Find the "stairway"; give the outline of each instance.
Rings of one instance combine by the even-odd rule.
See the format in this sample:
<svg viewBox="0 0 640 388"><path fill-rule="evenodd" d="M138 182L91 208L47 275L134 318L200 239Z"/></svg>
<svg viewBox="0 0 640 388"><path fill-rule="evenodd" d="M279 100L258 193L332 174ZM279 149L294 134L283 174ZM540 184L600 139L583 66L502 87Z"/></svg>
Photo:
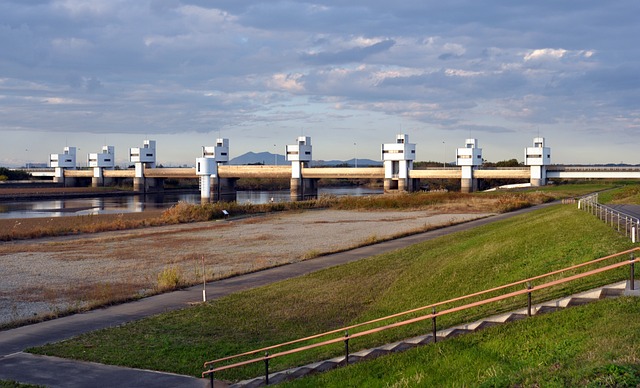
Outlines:
<svg viewBox="0 0 640 388"><path fill-rule="evenodd" d="M634 284L634 291L629 290L629 281L624 281L552 301L542 303L532 306L531 312L532 316L556 311L573 306L581 305L602 299L616 297L624 295L640 296L640 281L636 280ZM528 310L525 308L511 312L493 316L469 323L442 330L436 332L437 341L477 331L489 327L528 318ZM433 334L428 334L349 354L349 364L393 353L399 352L415 347L428 344L433 342ZM334 358L269 374L269 383L274 384L302 377L312 373L324 372L338 367L345 364L345 355ZM238 382L229 387L259 387L264 386L265 380L263 375L255 378Z"/></svg>

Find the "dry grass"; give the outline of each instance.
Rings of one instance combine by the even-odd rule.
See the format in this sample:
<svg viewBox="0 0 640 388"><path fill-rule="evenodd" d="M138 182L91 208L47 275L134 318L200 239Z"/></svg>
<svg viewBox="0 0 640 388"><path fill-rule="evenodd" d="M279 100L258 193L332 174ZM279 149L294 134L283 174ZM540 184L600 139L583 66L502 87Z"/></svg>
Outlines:
<svg viewBox="0 0 640 388"><path fill-rule="evenodd" d="M324 196L314 201L282 202L271 204L251 205L232 203L216 203L197 205L181 202L164 211L152 211L141 213L129 213L114 215L97 215L66 217L9 220L0 220L0 241L5 241L87 233L96 233L108 231L133 229L146 227L206 221L225 218L222 211L226 210L235 217L246 215L261 215L273 212L329 208L343 210L418 210L429 209L443 213L498 212L506 212L549 201L554 198L541 192L532 193L505 193L485 195L454 193L419 193L361 197L337 197ZM248 222L260 222L259 218Z"/></svg>
<svg viewBox="0 0 640 388"><path fill-rule="evenodd" d="M0 241L6 241L85 233L95 233L107 231L130 229L164 224L161 220L162 210L152 210L139 213L105 214L61 217L39 218L5 219L0 219Z"/></svg>

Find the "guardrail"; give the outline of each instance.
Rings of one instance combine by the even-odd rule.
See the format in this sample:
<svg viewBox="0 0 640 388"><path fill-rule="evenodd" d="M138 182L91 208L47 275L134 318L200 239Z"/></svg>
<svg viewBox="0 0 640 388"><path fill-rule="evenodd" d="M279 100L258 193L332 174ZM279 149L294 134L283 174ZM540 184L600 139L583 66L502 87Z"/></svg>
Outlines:
<svg viewBox="0 0 640 388"><path fill-rule="evenodd" d="M478 292L405 311L368 321L344 327L318 334L214 360L205 362L203 367L210 368L202 373L202 377L210 378L212 388L214 384L214 373L247 365L262 362L265 366L265 384L269 385L269 361L275 358L337 343L343 342L345 346L345 365L349 363L349 341L358 338L381 332L390 329L408 325L427 320L432 320L433 342L437 341L436 328L436 321L437 317L493 303L523 295L527 296L527 313L531 317L532 299L532 294L538 291L588 277L625 266L629 266L629 289L634 290L635 271L634 265L639 260L635 258L635 252L640 251L640 247L632 249L526 279ZM618 262L577 274L569 275L559 279L554 279L534 286L533 282L597 264L607 260L615 259L622 257L626 258ZM430 309L430 313L396 322L387 323L382 326L358 332L354 334L349 334L350 330L377 323L383 323L390 320ZM304 345L270 354L271 351L333 335L340 333L339 336L321 342ZM460 306L452 307L437 311L437 307L484 295L483 299ZM217 367L215 365L239 358L265 352L263 356ZM484 296L523 284L525 289L507 292L497 296Z"/></svg>
<svg viewBox="0 0 640 388"><path fill-rule="evenodd" d="M578 208L587 211L596 216L604 222L614 228L620 233L624 233L625 237L629 237L633 243L639 242L640 224L640 220L636 217L629 215L607 206L603 205L598 202L598 194L596 193L580 198L578 202Z"/></svg>

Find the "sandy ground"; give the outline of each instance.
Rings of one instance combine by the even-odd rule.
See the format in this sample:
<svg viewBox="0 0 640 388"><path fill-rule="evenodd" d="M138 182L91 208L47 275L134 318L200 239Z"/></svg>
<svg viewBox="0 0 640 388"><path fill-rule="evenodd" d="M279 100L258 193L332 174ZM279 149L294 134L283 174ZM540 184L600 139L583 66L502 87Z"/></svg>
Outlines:
<svg viewBox="0 0 640 388"><path fill-rule="evenodd" d="M183 282L196 283L202 280L204 257L204 272L209 280L315 257L319 254L348 248L407 233L485 216L487 214L437 214L427 211L352 211L318 210L295 213L281 213L240 220L220 221L84 235L0 243L0 324L51 315L70 309L83 308L114 299L123 299L155 292L160 286L159 274L176 274Z"/></svg>

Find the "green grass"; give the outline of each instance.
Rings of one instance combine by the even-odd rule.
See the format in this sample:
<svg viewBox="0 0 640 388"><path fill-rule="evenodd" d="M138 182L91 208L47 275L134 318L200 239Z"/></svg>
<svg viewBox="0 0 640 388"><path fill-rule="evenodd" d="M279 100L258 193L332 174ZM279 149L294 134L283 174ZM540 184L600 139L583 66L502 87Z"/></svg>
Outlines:
<svg viewBox="0 0 640 388"><path fill-rule="evenodd" d="M633 204L637 205L640 204L640 185L636 183L634 184L627 184L621 187L610 190L600 193L598 197L600 203L607 204Z"/></svg>
<svg viewBox="0 0 640 388"><path fill-rule="evenodd" d="M72 340L31 350L37 353L200 376L203 361L301 337L482 290L537 275L630 248L633 244L590 215L568 205L557 205L525 215L416 245L390 253L237 294L202 305L153 317L120 327L82 335ZM546 300L622 279L627 275L621 271L535 294L535 300ZM502 303L438 319L439 328L466 322L500 311L522 307L524 300L513 300ZM353 351L413 335L423 334L431 324L427 323L390 331L353 342ZM310 362L342 353L342 345L284 358L272 360L273 370ZM262 364L220 375L230 380L262 374Z"/></svg>
<svg viewBox="0 0 640 388"><path fill-rule="evenodd" d="M560 198L577 197L595 192L599 192L616 188L629 183L627 182L606 182L599 181L599 182L556 184L552 184L544 186L525 189L524 192L534 192L539 191L549 195L552 195L559 199Z"/></svg>
<svg viewBox="0 0 640 388"><path fill-rule="evenodd" d="M463 387L467 386L482 387L555 387L580 386L603 387L635 387L640 385L640 298L629 297L603 301L484 330L473 334L458 337L398 354L387 356L284 384L283 387L341 387L350 386L385 387Z"/></svg>

